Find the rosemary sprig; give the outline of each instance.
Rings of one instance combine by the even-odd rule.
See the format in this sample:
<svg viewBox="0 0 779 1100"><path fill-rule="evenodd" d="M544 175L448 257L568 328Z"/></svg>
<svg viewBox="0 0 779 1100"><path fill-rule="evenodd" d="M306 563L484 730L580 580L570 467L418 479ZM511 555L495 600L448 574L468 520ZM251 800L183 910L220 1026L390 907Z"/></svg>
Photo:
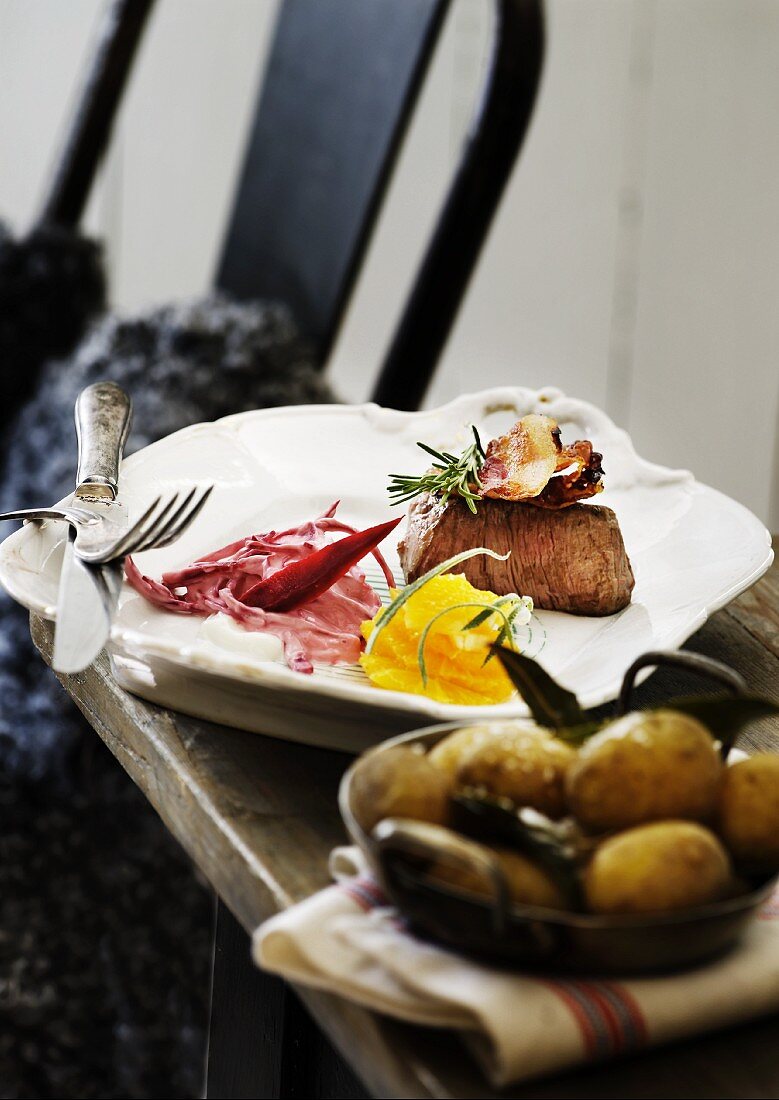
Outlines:
<svg viewBox="0 0 779 1100"><path fill-rule="evenodd" d="M392 505L404 503L421 493L428 492L440 496L444 504L453 494L463 497L472 513L476 513L476 502L481 498L476 490L481 489L480 470L486 457L475 425L471 425L474 441L458 456L445 452L438 451L421 442L416 445L435 459L431 469L422 475L391 474L388 492L393 498Z"/></svg>

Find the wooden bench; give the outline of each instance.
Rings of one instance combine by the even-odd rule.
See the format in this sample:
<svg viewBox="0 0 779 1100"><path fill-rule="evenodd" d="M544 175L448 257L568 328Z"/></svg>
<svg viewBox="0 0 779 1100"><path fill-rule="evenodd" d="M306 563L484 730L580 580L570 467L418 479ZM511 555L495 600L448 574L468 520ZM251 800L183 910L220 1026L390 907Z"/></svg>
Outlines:
<svg viewBox="0 0 779 1100"><path fill-rule="evenodd" d="M63 685L218 894L208 1094L215 1097L282 1096L471 1097L491 1095L477 1069L453 1035L397 1024L329 995L298 989L306 1013L279 980L262 974L250 963L248 934L271 915L328 883L327 854L346 837L335 805L338 782L348 762L347 756L214 725L156 707L122 691L113 680L104 655L82 675L61 678ZM779 1093L779 1020L772 1018L616 1062L517 1087L508 1094L519 1097L776 1097ZM744 674L754 690L779 698L779 566L775 566L755 587L716 615L690 640L689 648L727 661ZM640 704L663 697L670 689L701 687L674 674L675 679L653 677L637 692ZM779 747L776 728L761 724L748 731L741 743L748 748ZM51 656L52 625L33 617L32 635L45 660ZM346 1061L339 1059L310 1022L309 1013Z"/></svg>

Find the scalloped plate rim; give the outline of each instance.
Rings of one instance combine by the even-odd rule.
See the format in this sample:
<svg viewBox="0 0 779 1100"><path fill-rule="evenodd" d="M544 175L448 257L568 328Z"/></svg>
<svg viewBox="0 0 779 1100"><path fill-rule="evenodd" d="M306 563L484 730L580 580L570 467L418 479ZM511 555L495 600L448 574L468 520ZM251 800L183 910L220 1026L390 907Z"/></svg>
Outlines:
<svg viewBox="0 0 779 1100"><path fill-rule="evenodd" d="M627 432L617 427L603 410L587 401L566 396L561 390L549 386L536 391L525 387L503 386L461 395L439 407L411 413L384 408L370 401L359 405L325 404L275 407L232 414L214 421L189 425L128 456L123 466L126 472L176 443L204 434L242 430L249 423L273 419L339 415L380 421L387 425L408 423L409 418L452 418L459 412L480 403L483 411L540 403L552 413L556 406L587 416L617 435L644 481L650 485L677 483L692 488L698 486L728 507L737 509L754 526L756 538L761 531L767 552L755 566L696 610L664 644L675 649L703 625L709 617L757 581L770 566L773 559L770 534L748 508L719 491L697 481L689 470L671 469L639 456ZM200 650L196 664L192 663L192 646L157 638L124 625L114 625L110 649L143 661L145 657L160 658L193 675L206 674L268 689L286 689L366 707L426 719L459 719L509 717L528 713L519 699L498 705L472 706L439 703L426 697L374 688L368 683L340 682L335 678L304 677L279 664L261 662L246 672L246 659L219 652L211 656ZM30 529L24 527L9 535L0 546L0 581L10 595L36 614L56 620L56 609L44 601L30 598L30 592L19 586L13 561L22 539L31 537ZM594 699L583 694L584 705L593 706L615 697L614 685Z"/></svg>

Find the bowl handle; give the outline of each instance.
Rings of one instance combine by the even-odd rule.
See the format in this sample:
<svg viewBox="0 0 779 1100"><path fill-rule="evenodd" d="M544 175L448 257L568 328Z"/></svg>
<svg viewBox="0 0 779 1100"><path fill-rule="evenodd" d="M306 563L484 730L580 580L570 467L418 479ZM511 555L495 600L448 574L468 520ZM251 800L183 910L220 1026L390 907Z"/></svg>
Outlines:
<svg viewBox="0 0 779 1100"><path fill-rule="evenodd" d="M733 669L719 661L696 653L684 651L650 651L637 658L625 673L616 709L617 716L622 716L629 710L637 673L644 668L666 666L678 667L717 680L729 690L731 694L738 696L746 694L747 684L743 677Z"/></svg>
<svg viewBox="0 0 779 1100"><path fill-rule="evenodd" d="M492 915L495 934L502 937L507 927L509 904L509 889L504 873L497 859L484 847L442 826L407 819L389 818L380 822L372 832L382 866L388 878L392 878L392 857L398 854L428 860L441 860L453 866L481 872L492 887Z"/></svg>

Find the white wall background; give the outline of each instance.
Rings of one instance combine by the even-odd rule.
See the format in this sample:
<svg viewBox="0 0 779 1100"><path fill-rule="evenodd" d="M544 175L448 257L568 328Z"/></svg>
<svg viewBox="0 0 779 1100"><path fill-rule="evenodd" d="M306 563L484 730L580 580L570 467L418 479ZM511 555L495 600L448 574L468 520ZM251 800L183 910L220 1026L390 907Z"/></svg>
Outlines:
<svg viewBox="0 0 779 1100"><path fill-rule="evenodd" d="M540 100L519 167L514 174L434 385L431 403L495 382L557 386L602 405L633 434L640 451L660 462L682 466L741 500L779 530L779 126L779 2L763 0L548 0L548 57ZM107 240L113 303L120 310L203 292L211 280L274 15L276 0L158 0L99 184L90 204L87 226ZM365 396L393 325L456 158L482 71L490 25L486 0L456 0L330 368L335 382L349 400ZM0 0L0 211L21 231L31 221L100 8L100 0Z"/></svg>

